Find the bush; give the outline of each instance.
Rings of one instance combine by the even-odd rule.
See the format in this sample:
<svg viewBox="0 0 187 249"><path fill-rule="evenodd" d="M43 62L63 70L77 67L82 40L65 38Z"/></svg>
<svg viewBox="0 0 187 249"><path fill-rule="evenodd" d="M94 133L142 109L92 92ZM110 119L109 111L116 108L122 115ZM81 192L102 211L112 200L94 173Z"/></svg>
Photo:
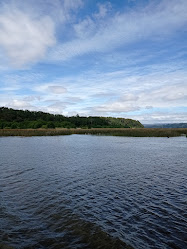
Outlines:
<svg viewBox="0 0 187 249"><path fill-rule="evenodd" d="M55 126L53 122L48 122L47 124L47 128L55 128Z"/></svg>

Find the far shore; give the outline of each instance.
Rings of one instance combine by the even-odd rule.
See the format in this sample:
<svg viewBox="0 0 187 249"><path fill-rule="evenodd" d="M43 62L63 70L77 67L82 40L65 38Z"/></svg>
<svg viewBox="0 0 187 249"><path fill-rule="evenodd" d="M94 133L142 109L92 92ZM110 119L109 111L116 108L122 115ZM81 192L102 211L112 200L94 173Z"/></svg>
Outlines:
<svg viewBox="0 0 187 249"><path fill-rule="evenodd" d="M27 137L32 136L52 136L67 135L78 134L99 135L121 136L140 137L172 137L181 136L183 135L187 137L187 128L102 128L80 129L81 128L73 129L62 128L50 129L43 129L39 128L41 129L0 129L0 136L23 136Z"/></svg>

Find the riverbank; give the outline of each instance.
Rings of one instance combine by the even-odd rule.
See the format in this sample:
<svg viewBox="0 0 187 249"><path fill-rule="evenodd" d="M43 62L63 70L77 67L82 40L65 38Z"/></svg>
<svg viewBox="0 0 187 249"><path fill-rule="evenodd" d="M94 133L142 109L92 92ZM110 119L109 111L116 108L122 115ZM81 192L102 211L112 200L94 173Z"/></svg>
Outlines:
<svg viewBox="0 0 187 249"><path fill-rule="evenodd" d="M183 135L187 136L187 128L138 128L134 129L128 128L103 128L81 129L73 129L57 128L55 129L0 129L0 136L53 136L66 135L79 134L100 135L122 136L141 137L174 137Z"/></svg>

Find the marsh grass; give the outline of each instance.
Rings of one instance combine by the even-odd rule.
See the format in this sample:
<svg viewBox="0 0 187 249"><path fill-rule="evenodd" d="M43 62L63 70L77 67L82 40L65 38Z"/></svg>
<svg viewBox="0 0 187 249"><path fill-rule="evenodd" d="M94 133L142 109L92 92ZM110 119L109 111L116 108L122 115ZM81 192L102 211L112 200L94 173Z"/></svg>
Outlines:
<svg viewBox="0 0 187 249"><path fill-rule="evenodd" d="M187 136L187 128L138 128L134 129L130 128L103 128L81 129L73 129L57 128L55 129L0 129L0 136L56 136L61 135L82 134L100 135L121 136L142 137L174 137L183 135Z"/></svg>

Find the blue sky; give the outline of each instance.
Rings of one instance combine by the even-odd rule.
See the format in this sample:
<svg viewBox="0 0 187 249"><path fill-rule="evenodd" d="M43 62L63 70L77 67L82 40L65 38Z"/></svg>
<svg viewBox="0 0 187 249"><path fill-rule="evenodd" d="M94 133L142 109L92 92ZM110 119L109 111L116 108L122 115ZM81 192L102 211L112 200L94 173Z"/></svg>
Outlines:
<svg viewBox="0 0 187 249"><path fill-rule="evenodd" d="M62 114L69 116L78 114L82 116L107 116L131 118L138 120L145 124L148 123L187 122L187 19L187 0L125 0L121 1L73 0L0 0L0 106L5 106L17 109L24 109Z"/></svg>

